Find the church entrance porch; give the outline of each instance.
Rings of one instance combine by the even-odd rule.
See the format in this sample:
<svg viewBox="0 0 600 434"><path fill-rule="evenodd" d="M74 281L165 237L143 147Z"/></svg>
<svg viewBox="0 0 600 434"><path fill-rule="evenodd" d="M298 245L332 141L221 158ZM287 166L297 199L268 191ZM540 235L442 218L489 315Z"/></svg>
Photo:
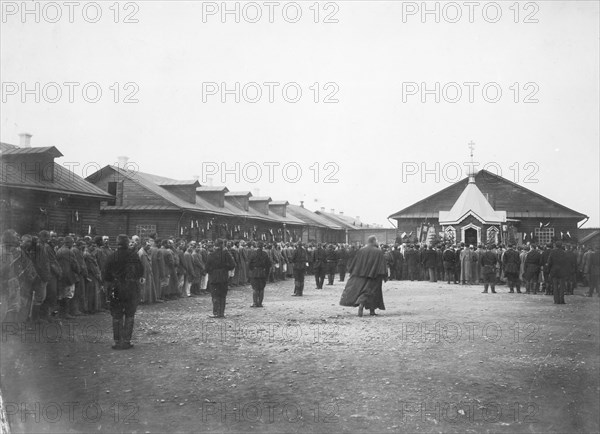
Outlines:
<svg viewBox="0 0 600 434"><path fill-rule="evenodd" d="M478 237L478 233L477 229L473 228L468 228L464 230L464 237L463 239L466 246L472 245L476 247L479 242Z"/></svg>

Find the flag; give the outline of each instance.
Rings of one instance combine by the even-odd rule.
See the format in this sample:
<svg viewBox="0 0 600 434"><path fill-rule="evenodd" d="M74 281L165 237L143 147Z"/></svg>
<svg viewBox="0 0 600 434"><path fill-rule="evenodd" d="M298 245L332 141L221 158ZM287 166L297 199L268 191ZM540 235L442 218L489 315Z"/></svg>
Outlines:
<svg viewBox="0 0 600 434"><path fill-rule="evenodd" d="M562 230L561 232L561 240L564 236Z"/></svg>
<svg viewBox="0 0 600 434"><path fill-rule="evenodd" d="M401 236L401 238L404 238L406 236L406 232L403 232Z"/></svg>
<svg viewBox="0 0 600 434"><path fill-rule="evenodd" d="M78 211L75 211L76 222L77 221L79 221L79 216Z"/></svg>
<svg viewBox="0 0 600 434"><path fill-rule="evenodd" d="M548 222L543 226L545 227L549 226L550 222Z"/></svg>
<svg viewBox="0 0 600 434"><path fill-rule="evenodd" d="M523 239L524 241L527 237L527 234L525 233L523 233Z"/></svg>
<svg viewBox="0 0 600 434"><path fill-rule="evenodd" d="M539 222L540 228L544 227L543 226L543 223L541 222Z"/></svg>
<svg viewBox="0 0 600 434"><path fill-rule="evenodd" d="M567 230L567 235L570 239L571 237L569 230L568 232Z"/></svg>
<svg viewBox="0 0 600 434"><path fill-rule="evenodd" d="M91 235L91 225L89 225L88 228L88 235Z"/></svg>

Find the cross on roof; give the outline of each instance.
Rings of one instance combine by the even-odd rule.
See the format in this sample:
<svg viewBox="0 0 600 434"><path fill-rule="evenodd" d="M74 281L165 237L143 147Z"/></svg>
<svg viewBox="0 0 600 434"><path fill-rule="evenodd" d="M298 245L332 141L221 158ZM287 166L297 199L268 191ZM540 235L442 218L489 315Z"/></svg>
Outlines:
<svg viewBox="0 0 600 434"><path fill-rule="evenodd" d="M473 162L473 156L474 156L473 152L475 147L475 143L471 140L468 144L470 151L471 162Z"/></svg>

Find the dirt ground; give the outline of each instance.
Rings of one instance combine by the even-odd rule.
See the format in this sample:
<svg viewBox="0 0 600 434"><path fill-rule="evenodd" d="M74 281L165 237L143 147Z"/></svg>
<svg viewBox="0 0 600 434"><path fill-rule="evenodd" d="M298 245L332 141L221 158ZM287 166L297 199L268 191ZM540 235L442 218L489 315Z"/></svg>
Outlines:
<svg viewBox="0 0 600 434"><path fill-rule="evenodd" d="M206 296L141 307L136 316L133 350L113 352L110 316L104 313L27 331L14 324L3 324L1 350L2 394L13 432L303 432L519 432L599 432L599 298L583 298L584 288L578 288L575 296L567 296L566 305L554 305L550 296L510 294L501 286L498 294L481 294L481 286L460 286L423 282L389 282L383 285L386 310L373 317L357 318L357 309L338 306L343 282L317 290L308 276L304 298L291 297L293 280L267 285L263 309L251 309L251 288L230 290L225 320L209 320L210 298Z"/></svg>

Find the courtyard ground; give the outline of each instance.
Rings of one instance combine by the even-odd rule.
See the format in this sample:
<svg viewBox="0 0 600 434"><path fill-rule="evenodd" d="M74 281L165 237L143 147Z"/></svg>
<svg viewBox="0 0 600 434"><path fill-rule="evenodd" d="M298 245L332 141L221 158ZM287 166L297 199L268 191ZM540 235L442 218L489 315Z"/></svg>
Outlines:
<svg viewBox="0 0 600 434"><path fill-rule="evenodd" d="M458 286L441 283L395 281L384 284L385 311L374 317L357 318L357 309L338 306L343 282L317 290L308 276L304 298L291 297L293 280L267 285L263 309L251 309L251 288L230 290L225 320L210 320L210 297L206 296L140 307L136 319L133 350L113 351L110 315L104 313L28 330L14 324L3 324L0 359L4 405L14 432L367 432L507 432L599 432L599 298L584 298L582 287L562 305L554 305L550 296L510 294L502 285L498 294L481 294L481 286Z"/></svg>

